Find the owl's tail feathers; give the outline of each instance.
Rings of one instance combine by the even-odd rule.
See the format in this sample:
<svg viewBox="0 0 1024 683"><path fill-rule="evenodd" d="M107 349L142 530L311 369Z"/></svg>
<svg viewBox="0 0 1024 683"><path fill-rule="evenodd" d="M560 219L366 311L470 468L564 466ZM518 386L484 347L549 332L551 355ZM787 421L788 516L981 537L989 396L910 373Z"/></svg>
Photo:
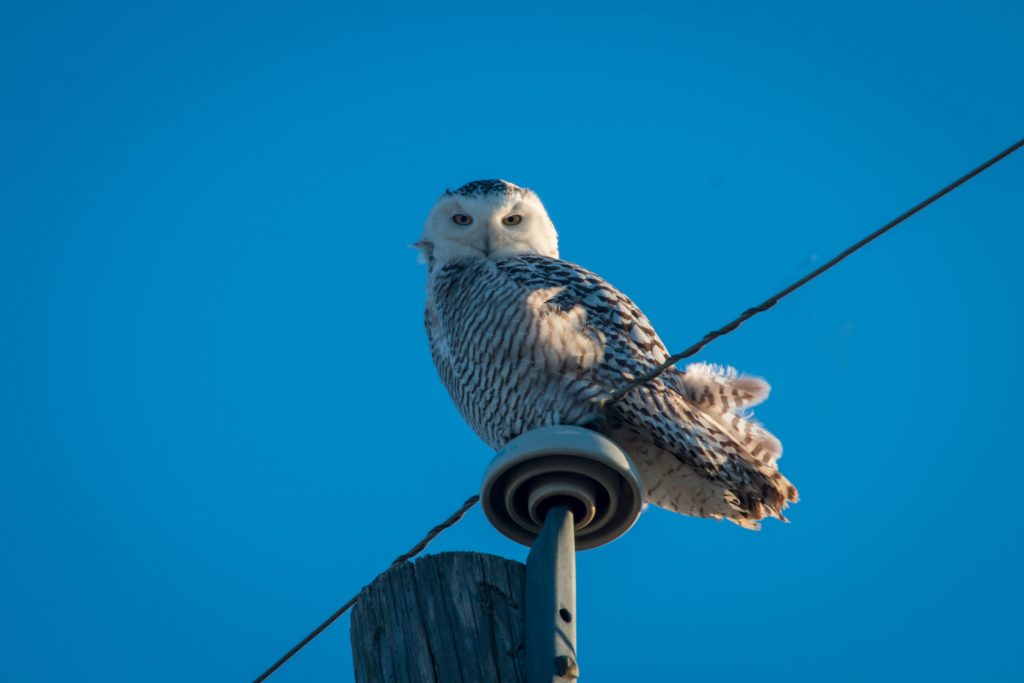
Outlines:
<svg viewBox="0 0 1024 683"><path fill-rule="evenodd" d="M765 380L755 377L741 375L732 367L699 362L688 365L680 375L687 399L705 410L727 414L737 414L764 401L770 393L770 387Z"/></svg>
<svg viewBox="0 0 1024 683"><path fill-rule="evenodd" d="M763 518L772 517L786 521L782 511L799 499L796 488L775 466L782 447L776 438L742 412L743 408L766 398L768 385L759 379L737 377L733 371L698 364L696 372L689 372L689 385L680 389L680 383L651 383L628 394L614 406L614 413L649 445L631 450L648 484L646 494L650 502L686 514L727 519L745 528L758 529ZM732 399L723 403L722 396Z"/></svg>
<svg viewBox="0 0 1024 683"><path fill-rule="evenodd" d="M742 445L752 458L769 465L774 465L783 452L781 442L754 420L748 409L764 401L770 393L770 387L766 381L760 378L741 375L732 367L701 363L689 364L680 375L684 395L688 401L699 408Z"/></svg>
<svg viewBox="0 0 1024 683"><path fill-rule="evenodd" d="M672 511L693 516L728 520L746 529L758 530L764 517L773 517L787 522L783 510L798 499L796 488L772 466L755 461L736 449L736 445L714 425L699 415L678 439L672 438L672 424L651 424L650 420L658 420L662 415L631 411L629 404L619 407L626 423L609 435L625 447L640 470L647 502Z"/></svg>
<svg viewBox="0 0 1024 683"><path fill-rule="evenodd" d="M726 501L736 509L735 514L725 516L732 522L744 528L755 530L760 529L760 520L770 516L787 523L788 521L783 512L790 504L798 502L799 496L796 487L783 475L772 466L754 466L759 475L751 478L757 492L753 496L750 488L744 487L727 491L725 495Z"/></svg>

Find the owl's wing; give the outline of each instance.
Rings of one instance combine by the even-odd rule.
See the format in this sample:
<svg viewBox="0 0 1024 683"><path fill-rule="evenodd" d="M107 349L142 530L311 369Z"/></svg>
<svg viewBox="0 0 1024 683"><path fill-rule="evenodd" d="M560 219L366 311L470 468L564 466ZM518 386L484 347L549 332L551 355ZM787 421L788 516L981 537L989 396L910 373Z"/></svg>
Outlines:
<svg viewBox="0 0 1024 683"><path fill-rule="evenodd" d="M744 518L759 519L767 515L782 517L781 510L798 497L795 489L774 466L782 448L777 439L742 412L767 397L768 385L763 380L737 375L733 369L694 363L685 373L671 369L605 408L604 415L610 426L622 423L706 477L722 484L736 496L735 506ZM553 291L544 304L549 315L570 317L583 326L581 332L603 340L603 356L600 364L589 371L589 379L609 393L666 360L670 355L645 315L627 296L595 274L575 264L545 257L529 256L495 262L497 267L524 289Z"/></svg>
<svg viewBox="0 0 1024 683"><path fill-rule="evenodd" d="M551 315L570 314L582 310L584 315L579 316L586 331L598 332L604 339L604 369L608 371L608 380L634 377L667 359L669 355L646 316L627 296L595 274L573 263L547 257L524 256L518 258L496 261L495 265L522 288L528 290L547 290L553 292L544 304ZM673 378L669 383L678 384Z"/></svg>

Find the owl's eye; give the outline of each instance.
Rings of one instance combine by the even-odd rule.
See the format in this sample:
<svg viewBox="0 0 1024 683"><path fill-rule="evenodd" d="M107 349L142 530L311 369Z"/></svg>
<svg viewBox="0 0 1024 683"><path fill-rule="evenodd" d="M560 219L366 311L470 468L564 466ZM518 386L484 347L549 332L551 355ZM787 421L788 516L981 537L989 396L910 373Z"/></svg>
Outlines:
<svg viewBox="0 0 1024 683"><path fill-rule="evenodd" d="M512 214L505 216L502 220L503 224L510 226L512 226L520 224L522 220L522 216L518 214Z"/></svg>
<svg viewBox="0 0 1024 683"><path fill-rule="evenodd" d="M464 226L472 224L473 220L471 216L464 214L459 213L452 216L452 219L455 224Z"/></svg>

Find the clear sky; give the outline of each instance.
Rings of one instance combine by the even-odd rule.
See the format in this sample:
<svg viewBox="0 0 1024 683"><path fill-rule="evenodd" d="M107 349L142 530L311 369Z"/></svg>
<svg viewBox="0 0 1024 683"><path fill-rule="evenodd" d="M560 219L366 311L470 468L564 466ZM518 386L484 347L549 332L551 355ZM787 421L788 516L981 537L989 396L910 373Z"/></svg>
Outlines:
<svg viewBox="0 0 1024 683"><path fill-rule="evenodd" d="M561 232L563 256L594 270L634 297L676 351L1024 135L1024 11L1018 2L419 3L7 2L0 9L0 674L4 681L248 681L476 490L491 453L461 421L434 372L421 323L425 273L409 248L438 193L476 178L503 177L537 190ZM580 661L587 683L645 680L874 681L1023 680L1024 543L1020 520L1024 456L1020 442L1024 153L1004 162L700 356L768 378L774 393L757 414L784 442L783 470L802 490L789 525L769 522L761 533L650 509L626 538L578 556ZM279 683L352 680L346 617L275 675ZM526 557L475 510L431 547Z"/></svg>

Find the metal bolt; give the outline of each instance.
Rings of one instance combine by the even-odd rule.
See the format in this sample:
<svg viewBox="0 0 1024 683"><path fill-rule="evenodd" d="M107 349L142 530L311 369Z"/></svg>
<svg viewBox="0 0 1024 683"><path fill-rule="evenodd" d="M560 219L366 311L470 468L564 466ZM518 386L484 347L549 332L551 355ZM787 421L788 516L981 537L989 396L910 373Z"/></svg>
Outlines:
<svg viewBox="0 0 1024 683"><path fill-rule="evenodd" d="M555 657L555 672L557 676L574 679L578 678L579 674L579 669L575 660L571 656L565 655Z"/></svg>

